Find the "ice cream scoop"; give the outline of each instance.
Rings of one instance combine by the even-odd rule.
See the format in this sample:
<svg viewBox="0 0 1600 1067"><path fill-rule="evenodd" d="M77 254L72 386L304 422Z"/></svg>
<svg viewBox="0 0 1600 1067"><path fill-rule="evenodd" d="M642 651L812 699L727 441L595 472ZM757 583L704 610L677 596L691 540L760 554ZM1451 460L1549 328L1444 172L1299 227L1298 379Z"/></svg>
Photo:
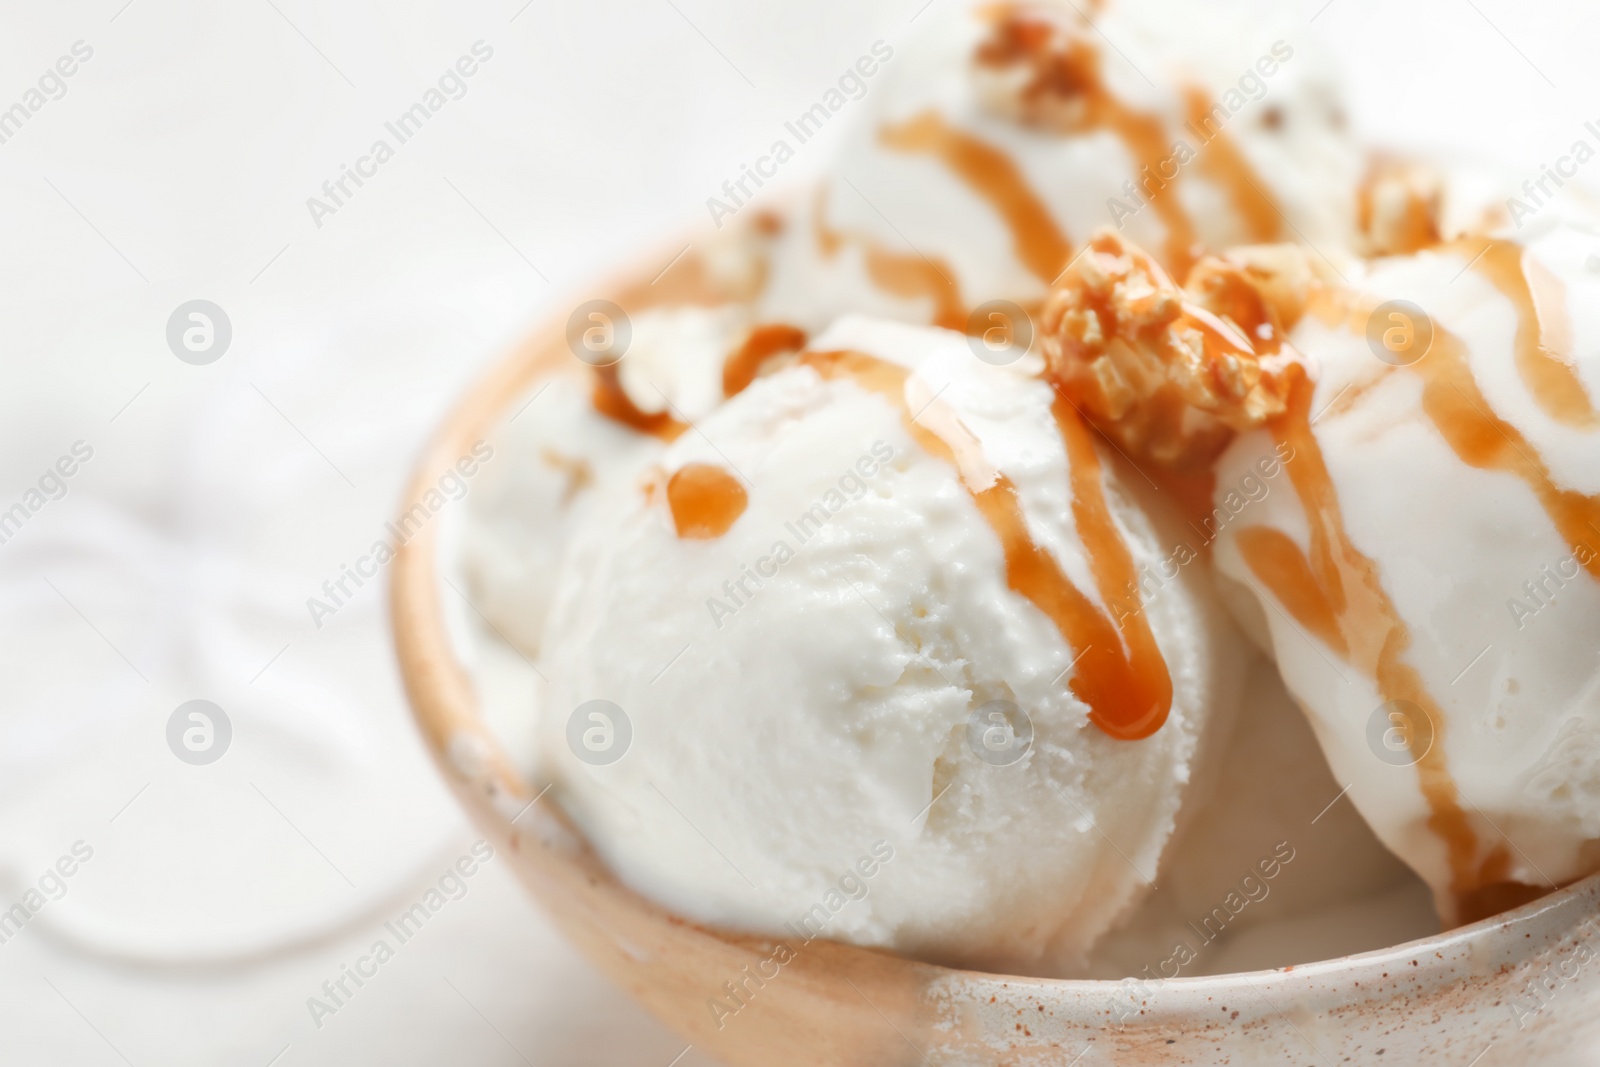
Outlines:
<svg viewBox="0 0 1600 1067"><path fill-rule="evenodd" d="M1177 821L1214 759L1207 732L1233 712L1238 643L1198 568L1142 598L1136 575L1155 561L1177 521L1142 479L1101 447L1075 412L1031 373L979 362L962 334L853 318L843 322L784 367L759 378L666 448L641 481L581 523L559 579L540 669L551 679L544 723L545 776L596 849L627 883L684 917L802 941L819 936L1011 972L1065 972L1146 891Z"/></svg>
<svg viewBox="0 0 1600 1067"><path fill-rule="evenodd" d="M1002 1062L1021 1056L1047 1060L1092 1045L1107 1056L1173 1064L1194 1060L1197 1049L1280 1064L1306 1057L1308 1033L1323 1056L1358 1061L1375 1047L1416 1062L1495 1045L1481 1062L1575 1064L1594 1041L1583 981L1560 979L1558 964L1591 952L1596 878L1471 929L1340 960L1328 958L1352 946L1322 943L1295 961L1328 960L1266 974L1236 974L1200 981L1131 983L1063 981L949 970L848 945L815 941L786 956L773 938L743 936L683 921L619 884L533 777L521 778L485 719L497 717L448 616L455 595L439 581L450 560L446 532L433 523L402 547L394 563L392 593L397 656L424 740L474 823L559 927L618 988L626 990L695 1047L728 1064L821 1063L879 1065L922 1053L935 1062ZM551 346L542 338L512 354L462 400L430 443L398 511L424 499L463 452L526 401L523 386L553 369ZM1318 878L1317 840L1342 816L1343 799L1320 816L1306 808L1288 839L1300 854L1276 879L1268 908L1287 898L1289 878ZM1286 759L1291 753L1253 734L1239 765L1255 778L1252 761ZM1555 1013L1533 991L1535 982L1554 982L1569 1010ZM1240 798L1228 797L1221 808L1199 806L1197 816L1228 818ZM1225 964L1244 943L1232 942L1198 965ZM1123 976L1167 958L1139 951ZM1243 873L1219 854L1217 876L1238 881ZM1172 889L1182 862L1173 862L1158 884ZM1256 790L1256 804L1282 804L1271 790ZM1524 1031L1511 1027L1507 1009L1534 1023ZM1322 794L1291 788L1290 805ZM1252 848L1245 850L1256 870L1266 856ZM1271 964L1249 952L1245 967ZM1333 781L1324 767L1313 776L1325 785ZM1401 925L1391 940L1414 936ZM743 1004L727 999L731 985Z"/></svg>
<svg viewBox="0 0 1600 1067"><path fill-rule="evenodd" d="M549 575L593 481L583 474L609 462L616 442L607 420L654 438L681 430L754 375L766 357L794 350L841 315L860 313L987 334L998 330L1005 344L1031 341L1031 327L1016 311L1033 311L1091 230L1114 221L1169 263L1185 268L1203 248L1295 237L1340 249L1356 239L1358 154L1345 127L1337 79L1318 45L1272 7L1247 0L1204 11L1168 0L1124 0L1085 7L1045 0L929 11L927 29L899 48L885 43L867 58L874 75L854 115L841 151L815 190L778 210L744 218L691 245L621 306L622 319L602 326L617 358L601 367L595 418L564 409L571 398L552 393L512 435L520 460L479 495L484 520L468 549L476 596L498 626L531 652L548 602ZM1364 220L1382 233L1405 226L1406 188L1376 182ZM835 118L807 112L794 129L807 138ZM717 298L684 279L714 279ZM981 308L998 299L1015 308ZM537 413L561 408L547 423Z"/></svg>
<svg viewBox="0 0 1600 1067"><path fill-rule="evenodd" d="M1112 224L1182 274L1203 249L1283 239L1343 248L1354 240L1361 155L1347 130L1334 67L1299 20L1275 5L1251 2L1200 5L1164 0L1079 4L1038 0L931 11L925 30L892 51L858 108L838 159L779 246L760 314L815 330L850 310L963 329L972 310L997 299L1033 309L1092 231Z"/></svg>
<svg viewBox="0 0 1600 1067"><path fill-rule="evenodd" d="M1524 235L1474 236L1373 263L1356 277L1321 282L1283 250L1202 264L1184 290L1113 238L1102 238L1087 275L1059 293L1050 348L1053 376L1129 448L1141 439L1151 404L1190 411L1196 432L1168 442L1168 457L1216 455L1218 424L1240 434L1215 463L1213 529L1216 567L1243 591L1241 617L1269 642L1290 689L1309 715L1334 772L1381 839L1430 883L1447 922L1478 919L1600 868L1600 673L1593 636L1600 631L1600 325L1600 238L1583 226L1554 221ZM1284 475L1237 509L1223 497L1263 464L1281 463Z"/></svg>
<svg viewBox="0 0 1600 1067"><path fill-rule="evenodd" d="M724 398L726 375L754 374L764 356L802 345L804 338L785 328L751 330L747 305L731 300L638 307L633 316L614 308L590 311L580 306L559 371L535 383L496 433L496 444L511 460L486 471L468 502L472 517L463 540L463 563L475 604L504 639L528 655L537 655L560 559L581 519L610 487L624 480ZM591 330L595 351L584 348L584 335Z"/></svg>

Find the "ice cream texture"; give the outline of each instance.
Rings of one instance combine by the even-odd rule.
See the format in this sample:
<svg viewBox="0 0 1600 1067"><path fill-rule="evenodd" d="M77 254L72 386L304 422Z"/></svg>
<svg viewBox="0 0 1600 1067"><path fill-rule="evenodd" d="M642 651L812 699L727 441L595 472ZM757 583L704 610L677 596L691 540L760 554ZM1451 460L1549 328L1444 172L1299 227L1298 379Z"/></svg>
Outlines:
<svg viewBox="0 0 1600 1067"><path fill-rule="evenodd" d="M1236 590L1241 619L1271 647L1291 691L1307 712L1335 774L1379 837L1430 884L1446 922L1470 922L1600 869L1600 780L1595 761L1600 692L1593 634L1600 632L1600 420L1593 400L1600 395L1600 275L1595 232L1587 223L1557 220L1528 234L1466 237L1373 262L1353 279L1320 278L1304 252L1252 250L1199 266L1182 289L1142 254L1109 234L1057 295L1049 350L1053 377L1094 411L1104 431L1131 448L1153 440L1153 453L1228 487L1265 458L1288 454L1286 482L1218 532L1215 565ZM1151 411L1182 411L1190 432L1159 438L1146 433Z"/></svg>
<svg viewBox="0 0 1600 1067"><path fill-rule="evenodd" d="M761 315L816 330L851 311L965 330L972 310L999 299L1033 311L1092 232L1112 224L1182 274L1204 249L1300 238L1333 248L1351 245L1357 223L1356 189L1363 160L1347 127L1335 68L1301 23L1278 5L1245 0L1203 5L1165 0L1089 5L1043 1L963 6L934 19L896 51L859 106L836 165L805 204L775 250L771 283L759 302Z"/></svg>
<svg viewBox="0 0 1600 1067"><path fill-rule="evenodd" d="M516 430L546 456L543 468L498 475L474 506L490 533L468 549L472 586L496 625L532 654L548 607L549 580L577 513L587 508L600 471L620 461L615 423L642 433L639 454L689 425L754 376L766 358L795 350L842 315L857 314L981 333L992 325L1021 338L1061 272L1097 229L1113 221L1179 271L1209 248L1302 236L1332 249L1351 245L1362 222L1384 235L1406 229L1409 184L1385 181L1357 205L1361 155L1347 126L1335 64L1301 26L1265 0L1235 0L1206 7L1169 0L1087 4L1038 0L932 9L909 40L875 50L871 89L836 120L850 124L836 160L814 188L780 211L743 210L734 223L683 251L659 277L624 300L633 336L621 362L603 370L594 412L560 415L546 428L537 413L566 401L551 393ZM499 506L513 479L521 502ZM509 584L495 577L502 567L520 572ZM517 544L542 543L519 561Z"/></svg>
<svg viewBox="0 0 1600 1067"><path fill-rule="evenodd" d="M887 851L865 896L831 915L823 935L953 963L1034 973L1065 973L1147 891L1178 821L1218 755L1205 738L1235 705L1240 645L1197 568L1142 604L1132 578L1172 536L1177 517L1033 374L978 362L963 335L854 318L815 340L791 365L762 376L665 449L633 489L586 516L558 582L543 664L558 711L603 698L627 714L632 738L625 758L598 766L568 742L566 715L545 718L545 772L561 801L618 875L682 916L780 936L815 904L821 891L881 842Z"/></svg>
<svg viewBox="0 0 1600 1067"><path fill-rule="evenodd" d="M1150 0L1138 3L963 5L892 50L847 131L839 160L809 194L697 244L623 302L632 318L627 354L556 378L504 432L532 462L502 464L475 494L466 568L487 619L542 667L539 775L622 879L681 915L735 929L836 938L961 965L1039 974L1103 973L1091 949L1121 921L1162 923L1184 888L1147 895L1165 856L1196 886L1210 877L1184 821L1232 808L1206 800L1237 700L1241 655L1211 583L1282 672L1343 792L1387 847L1427 881L1448 923L1488 915L1600 868L1600 678L1594 662L1600 539L1595 296L1600 279L1590 231L1563 222L1496 239L1481 189L1412 160L1362 157L1345 125L1337 80L1316 45L1273 9L1245 0L1215 8ZM595 762L576 744L594 700L626 717L626 758ZM1349 884L1394 886L1371 838L1351 831ZM1000 301L1010 334L1033 333L1031 351L979 352ZM1118 959L1141 936L1124 932L1108 949Z"/></svg>

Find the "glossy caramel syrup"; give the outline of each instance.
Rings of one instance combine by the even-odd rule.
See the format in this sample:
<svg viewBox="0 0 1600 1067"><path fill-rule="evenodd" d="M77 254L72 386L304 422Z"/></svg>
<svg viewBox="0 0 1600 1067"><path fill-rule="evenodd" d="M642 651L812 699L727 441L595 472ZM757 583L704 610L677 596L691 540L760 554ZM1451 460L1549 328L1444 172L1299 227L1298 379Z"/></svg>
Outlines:
<svg viewBox="0 0 1600 1067"><path fill-rule="evenodd" d="M1519 323L1515 344L1517 370L1534 398L1548 416L1567 426L1591 431L1600 428L1600 418L1571 360L1574 344L1563 284L1520 245L1510 241L1473 238L1454 243L1452 248L1468 258L1476 257L1473 268L1487 279L1517 308Z"/></svg>
<svg viewBox="0 0 1600 1067"><path fill-rule="evenodd" d="M667 480L665 493L678 536L683 539L710 540L723 536L745 511L748 505L748 494L738 478L721 466L702 463L690 463L680 468Z"/></svg>
<svg viewBox="0 0 1600 1067"><path fill-rule="evenodd" d="M648 414L637 407L622 386L617 363L596 369L592 397L593 408L601 415L638 432L656 437L666 442L674 441L688 428L687 424L677 420L669 410Z"/></svg>
<svg viewBox="0 0 1600 1067"><path fill-rule="evenodd" d="M1110 737L1135 741L1151 736L1165 723L1173 701L1170 675L1137 596L1136 570L1131 552L1113 522L1102 479L1101 463L1090 431L1069 404L1059 400L1052 407L1071 466L1074 517L1102 598L1117 618L1104 613L1067 578L1051 555L1030 536L1015 485L997 470L985 485L963 476L963 484L1002 544L1009 587L1045 613L1078 657L1069 689L1090 708L1090 720ZM981 446L953 415L936 419L913 418L904 393L910 370L859 352L806 352L801 360L827 379L848 380L884 398L900 411L903 425L923 449L963 471L971 466L966 457L981 456ZM943 433L928 428L936 422Z"/></svg>
<svg viewBox="0 0 1600 1067"><path fill-rule="evenodd" d="M1496 413L1472 372L1467 345L1435 323L1433 344L1426 355L1406 369L1423 381L1423 411L1458 458L1472 468L1509 473L1523 482L1536 497L1569 548L1594 578L1600 579L1600 498L1558 487L1537 449L1519 429ZM1578 404L1594 415L1573 366L1551 354L1570 333L1561 285L1519 247L1508 242L1495 242L1477 264L1512 302L1518 314L1516 363L1526 385L1547 414L1566 413L1581 427L1588 427ZM1363 333L1376 301L1331 289L1314 295L1310 312L1330 325L1342 325L1352 332Z"/></svg>
<svg viewBox="0 0 1600 1067"><path fill-rule="evenodd" d="M786 324L769 324L754 328L741 347L729 356L723 366L722 385L724 397L731 397L740 393L754 381L764 363L773 357L787 352L797 352L805 346L807 336L804 331Z"/></svg>
<svg viewBox="0 0 1600 1067"><path fill-rule="evenodd" d="M1010 230L1018 259L1039 279L1049 285L1069 260L1072 246L1057 224L1049 209L1032 190L1017 164L1007 154L948 124L937 112L928 111L900 126L886 127L879 136L885 145L898 151L927 153L937 158L994 209Z"/></svg>
<svg viewBox="0 0 1600 1067"><path fill-rule="evenodd" d="M1031 67L1033 78L1019 90L1022 122L1077 135L1107 130L1122 142L1137 168L1133 184L1167 228L1164 264L1182 277L1201 254L1194 219L1179 197L1179 185L1192 165L1218 185L1239 213L1251 241L1262 244L1282 237L1282 213L1257 173L1224 128L1209 120L1216 104L1204 90L1189 86L1183 93L1189 132L1201 143L1188 145L1195 158L1188 164L1178 163L1175 140L1163 116L1126 106L1108 87L1103 73L1103 53L1084 27L1065 25L1061 13L1025 3L1000 4L990 13L991 31L973 56L978 65L1003 70L1019 66ZM934 152L993 205L1010 226L1023 263L1046 283L1054 280L1070 258L1070 240L1051 222L1050 231L1041 231L1031 223L1038 199L1021 180L1017 165L997 149L971 139L960 145L947 136L906 137L907 127L886 130L882 136L891 147ZM1047 266L1041 261L1051 230L1068 248ZM927 124L925 115L909 125Z"/></svg>
<svg viewBox="0 0 1600 1067"><path fill-rule="evenodd" d="M1309 421L1313 383L1298 369L1290 409L1270 426L1276 440L1294 447L1296 459L1287 466L1312 530L1309 559L1292 539L1275 530L1257 527L1240 532L1239 545L1249 567L1292 616L1335 652L1373 677L1386 701L1408 701L1422 709L1429 723L1413 739L1420 784L1430 810L1429 829L1447 845L1455 921L1470 922L1540 896L1550 888L1509 882L1509 841L1485 846L1466 810L1442 748L1445 712L1404 657L1413 638L1382 586L1375 563L1353 546L1345 530L1335 489ZM1472 373L1466 344L1435 324L1433 344L1424 357L1406 369L1423 380L1423 411L1462 463L1478 469L1502 471L1520 478L1534 492L1559 532L1598 579L1600 563L1589 550L1600 537L1600 499L1558 488L1530 442L1513 425L1496 415ZM1479 267L1511 301L1518 312L1517 365L1525 381L1546 412L1569 423L1587 424L1576 402L1589 403L1569 364L1559 357L1568 330L1559 282L1511 242L1479 243ZM1326 291L1312 295L1311 314L1361 335L1377 301L1346 292Z"/></svg>
<svg viewBox="0 0 1600 1067"><path fill-rule="evenodd" d="M813 211L813 235L819 249L826 258L835 258L847 242L861 247L868 275L879 288L904 299L929 299L934 307L932 321L934 325L953 330L965 330L968 313L953 270L940 260L924 256L918 252L900 253L884 248L870 237L832 229L826 221L828 194L825 186L817 190Z"/></svg>

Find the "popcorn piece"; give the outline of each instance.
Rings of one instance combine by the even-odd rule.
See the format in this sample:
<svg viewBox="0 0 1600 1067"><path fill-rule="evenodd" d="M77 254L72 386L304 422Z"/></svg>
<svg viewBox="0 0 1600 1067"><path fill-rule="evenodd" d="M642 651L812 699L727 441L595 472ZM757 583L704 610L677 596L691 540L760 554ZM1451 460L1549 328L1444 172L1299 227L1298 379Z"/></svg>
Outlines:
<svg viewBox="0 0 1600 1067"><path fill-rule="evenodd" d="M1147 254L1111 231L1102 231L1058 283L1043 312L1044 352L1051 381L1105 432L1132 454L1172 468L1191 469L1210 463L1238 432L1257 427L1284 410L1288 384L1282 370L1297 357L1281 343L1286 331L1303 313L1315 276L1303 254L1286 246L1245 249L1226 258L1208 257L1196 265L1185 291Z"/></svg>

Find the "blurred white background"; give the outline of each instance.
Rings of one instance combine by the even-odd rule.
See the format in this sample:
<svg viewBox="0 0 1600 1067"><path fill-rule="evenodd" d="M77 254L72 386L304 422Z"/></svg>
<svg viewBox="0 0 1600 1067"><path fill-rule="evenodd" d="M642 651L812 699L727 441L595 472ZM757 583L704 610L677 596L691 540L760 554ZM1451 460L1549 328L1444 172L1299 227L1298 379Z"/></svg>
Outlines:
<svg viewBox="0 0 1600 1067"><path fill-rule="evenodd" d="M596 272L705 218L705 201L879 37L895 43L942 0L531 0L313 4L300 0L75 0L0 6L0 110L19 102L79 42L93 53L0 147L0 512L19 502L78 441L93 455L0 549L0 910L17 903L76 842L92 852L22 931L0 943L0 1064L669 1064L684 1046L597 977L565 946L495 860L320 1027L307 1008L474 840L413 738L384 629L382 578L370 581L318 628L305 604L380 537L412 456L453 395L543 316L564 316ZM1311 0L1298 6L1347 63L1360 128L1383 144L1487 155L1532 178L1600 117L1600 73L1589 53L1600 34L1600 7L1577 0ZM306 205L451 67L480 41L491 51L464 88L333 214L314 220ZM216 302L232 323L229 349L209 366L180 362L166 344L168 316L194 298ZM191 767L167 748L168 717L193 698L222 706L234 733L223 760ZM828 144L814 140L784 173L794 183L827 160Z"/></svg>

